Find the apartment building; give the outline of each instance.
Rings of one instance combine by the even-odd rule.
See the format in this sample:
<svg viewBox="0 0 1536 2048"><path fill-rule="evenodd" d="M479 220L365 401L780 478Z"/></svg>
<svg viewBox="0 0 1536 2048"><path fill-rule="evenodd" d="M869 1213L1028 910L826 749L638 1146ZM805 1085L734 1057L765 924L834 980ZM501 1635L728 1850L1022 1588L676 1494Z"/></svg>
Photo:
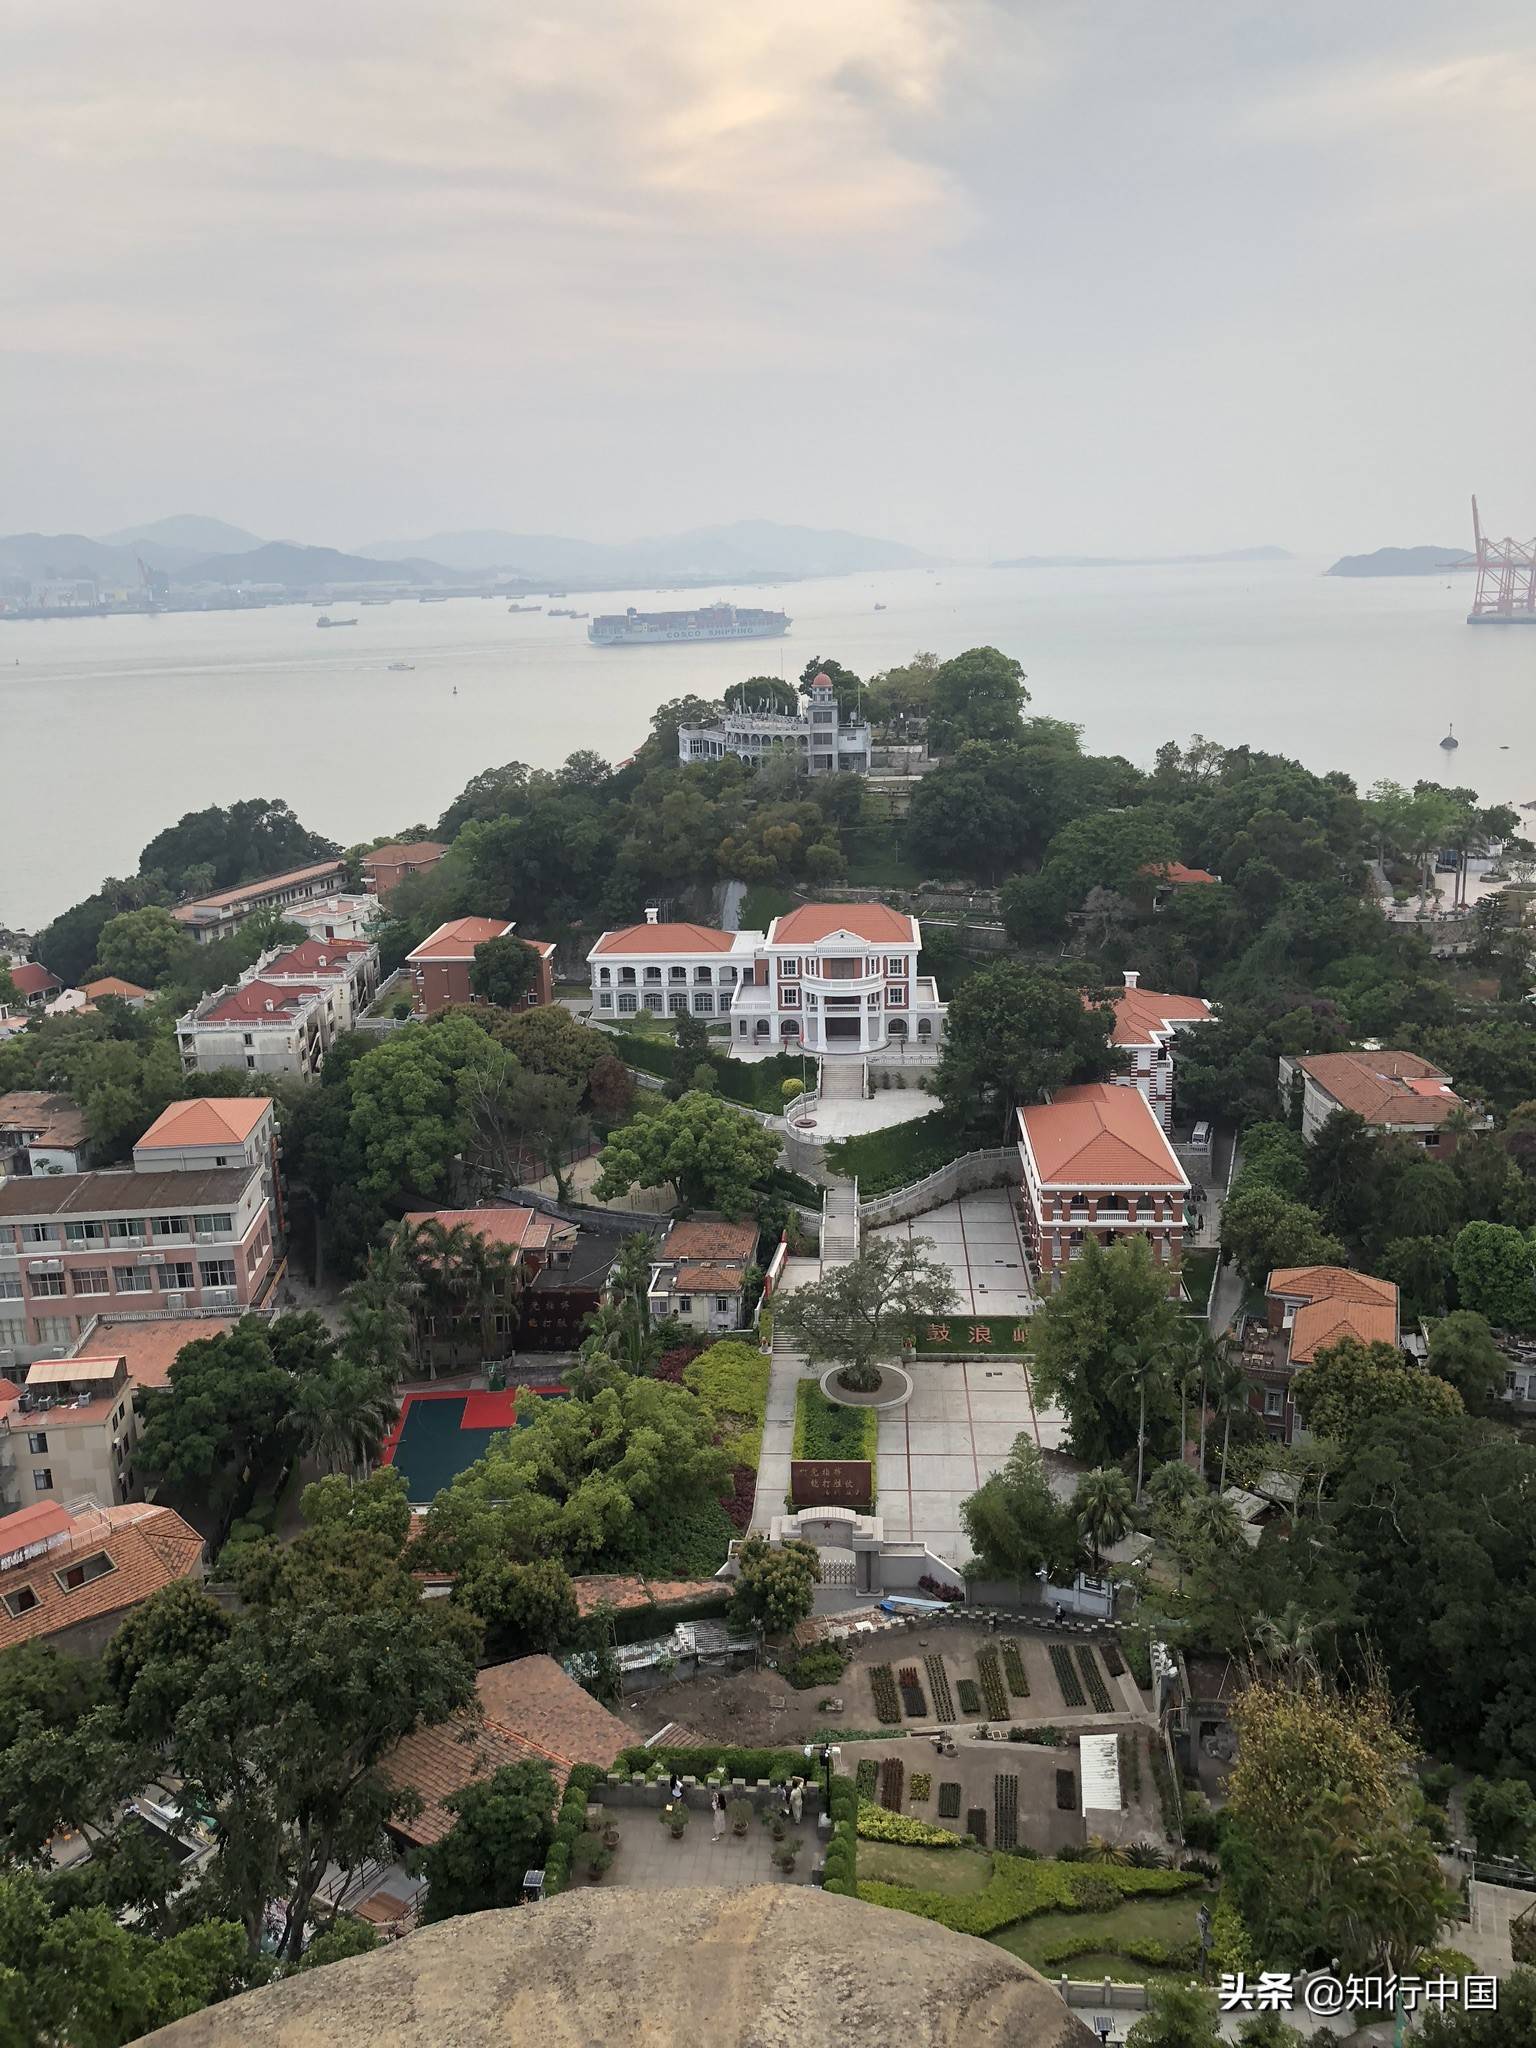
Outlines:
<svg viewBox="0 0 1536 2048"><path fill-rule="evenodd" d="M93 1149L83 1112L71 1097L47 1091L19 1090L0 1095L0 1177L79 1173L88 1167Z"/></svg>
<svg viewBox="0 0 1536 2048"><path fill-rule="evenodd" d="M85 1503L71 1510L46 1500L0 1518L0 1652L30 1641L45 1641L76 1656L96 1656L125 1617L166 1586L185 1578L202 1578L206 1562L204 1540L175 1511L141 1502L106 1506Z"/></svg>
<svg viewBox="0 0 1536 2048"><path fill-rule="evenodd" d="M339 856L277 875L249 881L225 891L211 894L176 907L170 914L201 945L232 935L257 910L289 908L334 893L345 884L345 863Z"/></svg>
<svg viewBox="0 0 1536 2048"><path fill-rule="evenodd" d="M0 1503L17 1508L48 1499L63 1505L85 1498L113 1505L135 1496L137 1485L132 1459L138 1431L126 1358L103 1354L33 1362L19 1390L7 1382L7 1401L0 1409Z"/></svg>
<svg viewBox="0 0 1536 2048"><path fill-rule="evenodd" d="M1280 1101L1289 1109L1296 1090L1301 1089L1302 1135L1310 1143L1330 1116L1341 1110L1357 1113L1373 1128L1414 1141L1435 1157L1450 1157L1459 1137L1450 1120L1459 1116L1471 1117L1476 1128L1487 1128L1493 1119L1479 1115L1453 1089L1450 1076L1414 1053L1369 1047L1335 1054L1281 1056L1278 1063Z"/></svg>
<svg viewBox="0 0 1536 2048"><path fill-rule="evenodd" d="M381 920L381 904L375 896L357 893L346 893L326 896L284 909L285 922L302 927L307 937L330 940L347 939L371 939Z"/></svg>
<svg viewBox="0 0 1536 2048"><path fill-rule="evenodd" d="M730 754L754 763L789 758L800 771L813 776L871 772L871 727L864 721L843 722L840 718L835 690L826 673L818 673L804 694L804 709L797 714L743 707L726 710L718 723L678 728L679 758L684 762L719 760Z"/></svg>
<svg viewBox="0 0 1536 2048"><path fill-rule="evenodd" d="M443 923L406 958L416 984L416 1010L430 1016L452 1005L470 1005L482 1000L472 991L470 977L478 947L496 939L515 936L537 956L537 975L524 1000L531 1007L553 1001L553 943L521 937L512 922L476 917L463 917Z"/></svg>
<svg viewBox="0 0 1536 2048"><path fill-rule="evenodd" d="M144 1172L199 1172L244 1166L260 1172L263 1192L271 1205L274 1231L279 1240L286 1235L275 1107L272 1098L263 1096L192 1098L170 1104L136 1142L133 1153L134 1169Z"/></svg>
<svg viewBox="0 0 1536 2048"><path fill-rule="evenodd" d="M313 1079L335 1034L335 1000L333 988L314 982L281 984L256 977L213 993L178 1020L178 1043L184 1072L239 1071L264 1074L287 1073Z"/></svg>
<svg viewBox="0 0 1536 2048"><path fill-rule="evenodd" d="M327 991L331 999L327 1044L342 1032L350 1031L376 995L379 981L379 950L371 941L359 939L328 939L312 937L293 947L262 957L251 976L277 986L300 988L318 986Z"/></svg>
<svg viewBox="0 0 1536 2048"><path fill-rule="evenodd" d="M1365 1345L1381 1341L1397 1347L1401 1342L1399 1289L1394 1283L1341 1267L1315 1266L1272 1270L1266 1285L1264 1322L1251 1321L1245 1326L1240 1359L1250 1383L1249 1407L1273 1441L1291 1444L1298 1432L1291 1386L1295 1373L1314 1362L1320 1350L1349 1337Z"/></svg>
<svg viewBox="0 0 1536 2048"><path fill-rule="evenodd" d="M809 1053L862 1055L894 1046L926 1047L936 1055L946 1011L932 978L917 974L921 931L915 918L879 905L805 905L775 920L768 930L729 933L690 923L661 923L657 910L647 910L646 923L603 933L588 955L594 1017L617 1020L640 1009L659 1015L730 1016L730 1051L741 1056L801 1047Z"/></svg>
<svg viewBox="0 0 1536 2048"><path fill-rule="evenodd" d="M1115 1019L1109 1043L1124 1056L1124 1067L1113 1079L1137 1088L1154 1112L1165 1134L1172 1131L1175 1089L1174 1041L1180 1033L1213 1020L1212 1006L1203 999L1140 988L1138 970L1124 970L1124 987L1112 999Z"/></svg>
<svg viewBox="0 0 1536 2048"><path fill-rule="evenodd" d="M361 857L360 866L366 887L382 904L387 904L394 891L408 875L427 872L440 862L448 850L445 845L430 841L395 843L376 848Z"/></svg>
<svg viewBox="0 0 1536 2048"><path fill-rule="evenodd" d="M1149 1101L1138 1089L1107 1082L1061 1088L1050 1102L1021 1108L1017 1113L1022 1174L1022 1221L1027 1250L1041 1292L1053 1292L1089 1240L1107 1248L1127 1236L1144 1237L1156 1262L1168 1270L1170 1295L1178 1295L1189 1183Z"/></svg>
<svg viewBox="0 0 1536 2048"><path fill-rule="evenodd" d="M650 1313L654 1321L671 1317L710 1337L742 1328L748 1271L756 1256L758 1229L753 1222L731 1222L719 1217L699 1216L670 1223L657 1253L648 1288Z"/></svg>
<svg viewBox="0 0 1536 2048"><path fill-rule="evenodd" d="M0 1185L0 1375L17 1379L20 1366L67 1353L92 1317L145 1313L179 1315L206 1309L239 1311L262 1302L274 1276L273 1219L260 1166L240 1165L199 1171L114 1171L13 1180Z"/></svg>

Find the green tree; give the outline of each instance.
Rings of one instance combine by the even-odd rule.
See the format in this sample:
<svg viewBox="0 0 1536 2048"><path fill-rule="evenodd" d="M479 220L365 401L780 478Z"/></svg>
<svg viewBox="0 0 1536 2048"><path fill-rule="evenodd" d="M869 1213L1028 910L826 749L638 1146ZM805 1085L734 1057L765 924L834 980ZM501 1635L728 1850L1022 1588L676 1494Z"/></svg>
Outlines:
<svg viewBox="0 0 1536 2048"><path fill-rule="evenodd" d="M380 1938L370 1922L348 1915L341 1915L323 1931L314 1935L308 1942L298 1966L299 1970L306 1971L354 1956L373 1952L380 1944Z"/></svg>
<svg viewBox="0 0 1536 2048"><path fill-rule="evenodd" d="M1461 1396L1451 1384L1430 1372L1408 1366L1396 1346L1381 1341L1365 1345L1349 1336L1319 1350L1313 1361L1295 1374L1291 1387L1298 1415L1310 1432L1346 1441L1376 1426L1392 1410L1411 1407L1427 1414L1454 1415L1464 1411Z"/></svg>
<svg viewBox="0 0 1536 2048"><path fill-rule="evenodd" d="M1417 2031L1416 2048L1523 2048L1536 2037L1536 1969L1518 1968L1500 1979L1497 2009L1488 2010L1449 2009L1424 2013Z"/></svg>
<svg viewBox="0 0 1536 2048"><path fill-rule="evenodd" d="M1192 1984L1171 1983L1159 1986L1151 1991L1148 2013L1133 2025L1127 2037L1127 2048L1219 2048L1222 2040L1214 1994Z"/></svg>
<svg viewBox="0 0 1536 2048"><path fill-rule="evenodd" d="M1221 1243L1224 1256L1236 1262L1250 1288L1263 1288L1271 1271L1288 1266L1341 1265L1347 1259L1344 1245L1325 1231L1317 1212L1262 1183L1235 1186L1222 1211Z"/></svg>
<svg viewBox="0 0 1536 2048"><path fill-rule="evenodd" d="M488 1778L469 1784L443 1801L455 1818L453 1827L427 1850L423 1865L427 1886L423 1920L436 1921L521 1903L523 1872L542 1865L553 1833L551 1818L557 1790L550 1772L544 1764L529 1761L500 1767Z"/></svg>
<svg viewBox="0 0 1536 2048"><path fill-rule="evenodd" d="M727 710L745 710L774 713L792 717L800 715L803 709L802 699L794 687L777 677L755 676L728 686L723 695L723 704Z"/></svg>
<svg viewBox="0 0 1536 2048"><path fill-rule="evenodd" d="M640 1114L612 1133L600 1156L600 1174L593 1190L600 1201L618 1198L636 1186L651 1188L672 1183L684 1208L713 1208L735 1217L751 1211L757 1191L773 1169L779 1150L779 1137L724 1103L696 1091L651 1113Z"/></svg>
<svg viewBox="0 0 1536 2048"><path fill-rule="evenodd" d="M1503 1224L1475 1221L1465 1225L1455 1239L1451 1257L1462 1307L1484 1317L1493 1327L1524 1331L1536 1326L1536 1264L1530 1239L1521 1231Z"/></svg>
<svg viewBox="0 0 1536 2048"><path fill-rule="evenodd" d="M1082 1535L1089 1548L1095 1573L1101 1573L1105 1553L1125 1539L1133 1525L1135 1498L1130 1481L1121 1469L1102 1467L1085 1473L1079 1481L1073 1497L1072 1512Z"/></svg>
<svg viewBox="0 0 1536 2048"><path fill-rule="evenodd" d="M1064 1084L1101 1079L1112 1071L1113 1060L1107 1042L1114 1015L1106 1002L1091 1002L1067 979L1005 961L966 978L951 996L937 1084L950 1107L972 1110L989 1097L1000 1097L1006 1108L1017 1102L1036 1102Z"/></svg>
<svg viewBox="0 0 1536 2048"><path fill-rule="evenodd" d="M136 1462L163 1485L184 1495L197 1494L210 1512L221 1538L239 1502L263 1476L275 1471L286 1453L294 1390L294 1378L274 1361L266 1329L258 1318L248 1315L227 1332L187 1343L173 1361L165 1388L145 1391L136 1397L142 1417Z"/></svg>
<svg viewBox="0 0 1536 2048"><path fill-rule="evenodd" d="M736 1586L735 1605L748 1618L758 1620L769 1634L788 1632L812 1612L815 1587L822 1578L819 1555L814 1544L793 1540L771 1546L765 1538L755 1535L748 1538L738 1553L739 1575Z"/></svg>
<svg viewBox="0 0 1536 2048"><path fill-rule="evenodd" d="M532 948L513 935L487 940L476 946L469 979L472 992L485 1001L509 1010L521 1004L538 979L539 958Z"/></svg>
<svg viewBox="0 0 1536 2048"><path fill-rule="evenodd" d="M63 1828L79 1830L110 1811L114 1802L133 1790L137 1760L114 1713L96 1668L41 1644L20 1644L0 1655L0 1859L29 1860L41 1855L50 1837Z"/></svg>
<svg viewBox="0 0 1536 2048"><path fill-rule="evenodd" d="M305 1488L300 1498L300 1513L306 1529L325 1530L333 1529L358 1530L381 1537L393 1555L399 1555L410 1533L411 1517L407 1482L401 1470L386 1465L361 1482L343 1474L331 1474Z"/></svg>
<svg viewBox="0 0 1536 2048"><path fill-rule="evenodd" d="M428 1025L408 1026L356 1060L347 1077L350 1106L346 1137L356 1154L360 1190L404 1206L406 1197L433 1193L447 1182L453 1158L464 1151L471 1134L470 1101L477 1082L499 1083L509 1071L507 1057L472 1018L459 1014Z"/></svg>
<svg viewBox="0 0 1536 2048"><path fill-rule="evenodd" d="M1071 1510L1056 1499L1046 1475L1040 1451L1031 1438L1021 1434L1014 1442L1006 1463L960 1504L961 1521L974 1553L987 1576L1010 1580L1020 1588L1041 1574L1058 1582L1072 1575L1078 1560L1078 1528Z"/></svg>
<svg viewBox="0 0 1536 2048"><path fill-rule="evenodd" d="M164 1588L120 1622L102 1657L102 1674L127 1734L149 1744L161 1740L186 1702L193 1696L211 1657L227 1639L233 1626L225 1609L195 1582L185 1579Z"/></svg>
<svg viewBox="0 0 1536 2048"><path fill-rule="evenodd" d="M843 1362L843 1382L852 1389L868 1390L879 1385L878 1362L904 1344L914 1343L923 1320L951 1309L957 1300L948 1268L924 1255L928 1240L870 1240L854 1260L833 1268L821 1279L776 1298L776 1330L790 1345L800 1348L813 1363Z"/></svg>
<svg viewBox="0 0 1536 2048"><path fill-rule="evenodd" d="M528 1074L548 1076L581 1090L586 1088L595 1065L608 1056L608 1041L576 1020L569 1010L558 1003L517 1008L505 1015L481 1019L494 1038L515 1056L520 1068Z"/></svg>
<svg viewBox="0 0 1536 2048"><path fill-rule="evenodd" d="M939 665L929 689L928 733L931 752L951 753L966 740L1018 740L1022 710L1029 700L1021 663L991 647L976 647Z"/></svg>
<svg viewBox="0 0 1536 2048"><path fill-rule="evenodd" d="M1114 1461L1136 1446L1142 1411L1141 1388L1132 1385L1116 1362L1118 1356L1152 1357L1167 1350L1177 1325L1177 1309L1168 1296L1168 1273L1155 1262L1145 1241L1124 1239L1106 1250L1090 1239L1057 1291L1048 1297L1031 1324L1037 1397L1061 1403L1068 1414L1072 1455L1092 1465ZM1164 1383L1146 1391L1147 1434L1155 1447L1171 1438L1174 1409L1171 1387Z"/></svg>
<svg viewBox="0 0 1536 2048"><path fill-rule="evenodd" d="M1506 1363L1485 1318L1469 1310L1459 1310L1442 1317L1431 1330L1428 1349L1428 1368L1456 1389L1468 1411L1486 1414L1503 1386Z"/></svg>
<svg viewBox="0 0 1536 2048"><path fill-rule="evenodd" d="M556 1559L544 1559L525 1564L486 1557L457 1578L453 1595L485 1624L486 1653L493 1661L551 1652L574 1640L580 1618L571 1576Z"/></svg>
<svg viewBox="0 0 1536 2048"><path fill-rule="evenodd" d="M194 945L185 929L163 908L147 907L116 915L102 927L98 942L98 960L103 972L154 989L174 978L186 965Z"/></svg>
<svg viewBox="0 0 1536 2048"><path fill-rule="evenodd" d="M159 832L142 850L139 862L140 875L161 874L174 892L226 890L239 882L280 873L335 855L336 845L304 828L285 801L258 797L185 814L176 825Z"/></svg>
<svg viewBox="0 0 1536 2048"><path fill-rule="evenodd" d="M1525 1857L1536 1834L1536 1795L1524 1778L1509 1777L1496 1779L1475 1778L1465 1791L1465 1808L1467 1819L1480 1854L1486 1857Z"/></svg>

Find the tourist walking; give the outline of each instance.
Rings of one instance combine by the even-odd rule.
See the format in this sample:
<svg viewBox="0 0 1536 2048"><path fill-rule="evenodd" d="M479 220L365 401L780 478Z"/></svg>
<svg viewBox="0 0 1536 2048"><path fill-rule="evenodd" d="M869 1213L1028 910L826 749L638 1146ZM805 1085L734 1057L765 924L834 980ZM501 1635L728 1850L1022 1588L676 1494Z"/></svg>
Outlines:
<svg viewBox="0 0 1536 2048"><path fill-rule="evenodd" d="M722 1790L718 1787L713 1791L711 1800L712 1820L712 1841L718 1841L723 1835L726 1824L726 1804Z"/></svg>
<svg viewBox="0 0 1536 2048"><path fill-rule="evenodd" d="M794 1824L798 1825L802 1822L804 1779L796 1775L791 1782L789 1802L791 1818Z"/></svg>

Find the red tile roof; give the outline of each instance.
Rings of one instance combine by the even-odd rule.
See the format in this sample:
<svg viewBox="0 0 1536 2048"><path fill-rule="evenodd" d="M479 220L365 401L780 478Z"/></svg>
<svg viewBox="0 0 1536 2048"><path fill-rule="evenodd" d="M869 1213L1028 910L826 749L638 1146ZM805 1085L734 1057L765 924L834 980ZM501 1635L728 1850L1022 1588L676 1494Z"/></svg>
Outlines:
<svg viewBox="0 0 1536 2048"><path fill-rule="evenodd" d="M64 984L44 966L35 962L24 962L10 967L8 971L19 994L25 999L61 989Z"/></svg>
<svg viewBox="0 0 1536 2048"><path fill-rule="evenodd" d="M1112 998L1115 1020L1110 1036L1110 1043L1121 1048L1155 1045L1174 1024L1209 1021L1213 1014L1210 1004L1201 998L1159 992L1138 987L1120 989Z"/></svg>
<svg viewBox="0 0 1536 2048"><path fill-rule="evenodd" d="M428 1221L436 1221L447 1231L461 1224L488 1242L529 1250L544 1250L560 1226L559 1220L527 1207L509 1204L407 1213L401 1220L412 1229Z"/></svg>
<svg viewBox="0 0 1536 2048"><path fill-rule="evenodd" d="M693 923L646 923L602 933L592 950L594 954L716 954L732 951L736 934Z"/></svg>
<svg viewBox="0 0 1536 2048"><path fill-rule="evenodd" d="M158 1390L168 1385L170 1369L183 1348L192 1342L211 1339L235 1327L234 1317L153 1318L100 1321L90 1336L92 1346L123 1357L130 1380L136 1387Z"/></svg>
<svg viewBox="0 0 1536 2048"><path fill-rule="evenodd" d="M317 985L283 985L256 979L240 985L197 1017L197 1023L293 1020L305 1007L310 999L323 995L325 991Z"/></svg>
<svg viewBox="0 0 1536 2048"><path fill-rule="evenodd" d="M1343 1299L1366 1303L1397 1302L1398 1290L1395 1283L1346 1268L1324 1265L1276 1269L1270 1273L1266 1286L1266 1294L1300 1298L1306 1300Z"/></svg>
<svg viewBox="0 0 1536 2048"><path fill-rule="evenodd" d="M380 1771L390 1785L415 1789L423 1800L422 1810L415 1817L392 1822L394 1832L421 1846L440 1839L454 1823L444 1803L457 1790L507 1764L530 1759L548 1765L558 1787L563 1787L572 1766L579 1762L609 1765L630 1742L630 1731L572 1680L552 1658L536 1655L482 1670L475 1681L480 1714L465 1712L407 1737L385 1758Z"/></svg>
<svg viewBox="0 0 1536 2048"><path fill-rule="evenodd" d="M93 980L82 985L82 992L93 1001L105 996L114 996L126 1001L148 1000L151 991L118 977L107 976Z"/></svg>
<svg viewBox="0 0 1536 2048"><path fill-rule="evenodd" d="M846 932L865 943L909 945L917 943L916 923L911 917L881 904L807 904L774 919L766 938L770 946L817 944L835 933Z"/></svg>
<svg viewBox="0 0 1536 2048"><path fill-rule="evenodd" d="M395 843L375 848L361 858L360 865L364 870L377 866L410 865L428 865L443 857L448 849L445 845L435 842L423 841L407 843Z"/></svg>
<svg viewBox="0 0 1536 2048"><path fill-rule="evenodd" d="M689 1581L658 1581L632 1575L586 1575L577 1577L572 1581L580 1614L585 1616L602 1606L609 1606L616 1612L637 1610L718 1596L721 1590L720 1582L712 1579Z"/></svg>
<svg viewBox="0 0 1536 2048"><path fill-rule="evenodd" d="M214 1146L227 1142L242 1146L272 1106L272 1099L264 1096L190 1098L170 1104L135 1143L134 1151Z"/></svg>
<svg viewBox="0 0 1536 2048"><path fill-rule="evenodd" d="M743 1283L744 1265L738 1264L729 1266L685 1263L678 1267L672 1285L673 1289L682 1291L733 1293L739 1291Z"/></svg>
<svg viewBox="0 0 1536 2048"><path fill-rule="evenodd" d="M1349 1335L1366 1344L1376 1341L1397 1344L1399 1337L1399 1290L1394 1283L1342 1267L1316 1266L1272 1270L1265 1289L1268 1296L1300 1301L1289 1334L1288 1358L1294 1367L1312 1362L1319 1350Z"/></svg>
<svg viewBox="0 0 1536 2048"><path fill-rule="evenodd" d="M267 963L262 970L263 975L311 974L320 971L343 970L354 955L366 955L371 949L368 941L357 939L325 939L312 937L303 941Z"/></svg>
<svg viewBox="0 0 1536 2048"><path fill-rule="evenodd" d="M71 1526L71 1516L64 1507L56 1503L42 1503L18 1510L0 1518L0 1555L9 1555L23 1548L62 1533Z"/></svg>
<svg viewBox="0 0 1536 2048"><path fill-rule="evenodd" d="M1357 1113L1369 1123L1390 1126L1438 1125L1467 1105L1453 1092L1448 1075L1420 1056L1399 1050L1360 1051L1299 1057L1294 1063L1343 1109Z"/></svg>
<svg viewBox="0 0 1536 2048"><path fill-rule="evenodd" d="M669 1259L722 1260L750 1260L755 1252L759 1232L753 1222L736 1222L714 1217L696 1217L672 1223L661 1248L661 1255Z"/></svg>
<svg viewBox="0 0 1536 2048"><path fill-rule="evenodd" d="M462 917L439 925L407 958L412 962L438 960L472 960L477 947L491 940L513 934L514 926L510 922L480 917Z"/></svg>
<svg viewBox="0 0 1536 2048"><path fill-rule="evenodd" d="M1203 869L1191 868L1180 862L1172 862L1148 864L1141 869L1142 874L1155 877L1171 885L1206 884L1215 884L1220 880L1216 875Z"/></svg>
<svg viewBox="0 0 1536 2048"><path fill-rule="evenodd" d="M0 1571L0 1593L13 1596L27 1586L37 1602L18 1616L0 1599L0 1650L56 1634L86 1621L136 1608L167 1584L202 1573L204 1546L198 1534L173 1510L144 1503L133 1503L71 1515L72 1535L41 1556ZM115 1568L72 1590L61 1587L55 1573L97 1551L105 1551ZM6 1547L8 1517L0 1520L0 1555Z"/></svg>
<svg viewBox="0 0 1536 2048"><path fill-rule="evenodd" d="M38 1133L34 1141L40 1145L71 1149L81 1147L89 1137L86 1116L71 1096L36 1090L19 1090L0 1095L0 1130L11 1129Z"/></svg>
<svg viewBox="0 0 1536 2048"><path fill-rule="evenodd" d="M1111 1083L1097 1083L1060 1089L1049 1104L1025 1106L1017 1116L1043 1186L1072 1188L1156 1188L1187 1189L1188 1183L1156 1117L1139 1090Z"/></svg>

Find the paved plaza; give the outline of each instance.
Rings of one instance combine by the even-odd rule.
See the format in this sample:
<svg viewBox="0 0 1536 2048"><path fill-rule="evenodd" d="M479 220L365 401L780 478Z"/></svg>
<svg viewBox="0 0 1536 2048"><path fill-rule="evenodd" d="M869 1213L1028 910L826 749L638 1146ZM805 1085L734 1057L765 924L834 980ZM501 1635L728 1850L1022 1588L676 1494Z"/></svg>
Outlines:
<svg viewBox="0 0 1536 2048"><path fill-rule="evenodd" d="M957 1361L918 1360L907 1367L914 1381L910 1402L880 1417L878 1445L878 1507L888 1540L920 1542L958 1566L971 1551L960 1522L959 1504L1004 1464L1016 1438L1024 1433L1043 1450L1059 1451L1066 1429L1066 1417L1057 1409L1036 1407L1025 1366L1014 1360L978 1359Z"/></svg>
<svg viewBox="0 0 1536 2048"><path fill-rule="evenodd" d="M961 1196L912 1220L876 1228L865 1233L869 1239L928 1239L930 1248L925 1255L949 1265L961 1315L989 1313L1005 1315L1027 1311L1035 1301L1016 1218L1007 1189L987 1189Z"/></svg>
<svg viewBox="0 0 1536 2048"><path fill-rule="evenodd" d="M793 1873L786 1874L773 1860L783 1846L772 1841L769 1832L755 1817L744 1837L735 1837L728 1828L719 1842L712 1841L710 1812L695 1812L682 1840L675 1842L651 1808L618 1810L614 1815L620 1829L620 1845L602 1884L633 1888L658 1888L676 1885L742 1887L756 1884L809 1885L813 1866L822 1854L814 1818L810 1817L790 1833L802 1843Z"/></svg>

